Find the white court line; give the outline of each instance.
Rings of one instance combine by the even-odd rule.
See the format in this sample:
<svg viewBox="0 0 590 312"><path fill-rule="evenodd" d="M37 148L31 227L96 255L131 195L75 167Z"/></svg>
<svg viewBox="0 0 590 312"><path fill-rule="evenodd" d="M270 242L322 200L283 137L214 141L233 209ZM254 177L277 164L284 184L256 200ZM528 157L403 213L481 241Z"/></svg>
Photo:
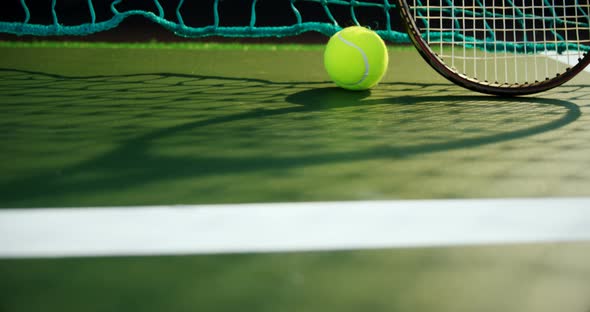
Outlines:
<svg viewBox="0 0 590 312"><path fill-rule="evenodd" d="M408 247L572 241L590 240L590 198L550 198L542 199L446 200L425 200L297 203L175 206L33 209L0 209L0 258L136 255L213 254L217 253L272 252Z"/></svg>

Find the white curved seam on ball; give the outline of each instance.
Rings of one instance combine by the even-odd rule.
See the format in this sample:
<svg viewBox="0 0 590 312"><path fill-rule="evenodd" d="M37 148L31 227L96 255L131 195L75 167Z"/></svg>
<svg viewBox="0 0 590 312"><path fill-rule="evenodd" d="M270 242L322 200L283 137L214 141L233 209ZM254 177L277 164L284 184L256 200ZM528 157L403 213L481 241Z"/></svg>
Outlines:
<svg viewBox="0 0 590 312"><path fill-rule="evenodd" d="M365 67L365 71L363 75L359 81L355 83L349 84L347 85L354 86L360 84L368 77L369 71L369 65L368 58L364 51L362 49L351 42L343 38L341 33L338 33L338 38L347 45L352 47L356 49L360 52L364 62Z"/></svg>

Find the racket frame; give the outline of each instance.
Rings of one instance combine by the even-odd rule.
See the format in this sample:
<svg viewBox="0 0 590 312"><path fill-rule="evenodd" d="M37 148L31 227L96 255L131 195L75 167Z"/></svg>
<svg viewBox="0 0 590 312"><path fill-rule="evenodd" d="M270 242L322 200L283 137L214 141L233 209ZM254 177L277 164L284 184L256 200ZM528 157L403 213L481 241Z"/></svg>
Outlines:
<svg viewBox="0 0 590 312"><path fill-rule="evenodd" d="M427 41L422 37L420 29L411 14L411 9L406 0L397 0L401 17L409 37L419 53L432 68L448 80L460 86L477 92L501 96L515 96L532 94L542 92L556 87L570 80L582 71L590 62L590 53L586 52L574 67L569 67L562 73L556 73L556 77L547 77L545 80L519 84L518 83L512 84L483 81L468 76L447 65L439 55L431 49Z"/></svg>

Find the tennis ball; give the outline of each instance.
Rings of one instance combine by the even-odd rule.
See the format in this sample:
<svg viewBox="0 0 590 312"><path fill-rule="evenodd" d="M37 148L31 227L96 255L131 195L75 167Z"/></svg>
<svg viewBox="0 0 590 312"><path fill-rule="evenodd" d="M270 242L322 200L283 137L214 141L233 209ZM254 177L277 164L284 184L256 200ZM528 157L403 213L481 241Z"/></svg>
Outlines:
<svg viewBox="0 0 590 312"><path fill-rule="evenodd" d="M387 49L384 42L375 32L363 27L357 26L351 26L343 29L332 36L329 41L324 52L324 63L326 71L335 84L343 88L351 90L366 90L376 85L381 79L385 73L388 65L388 56Z"/></svg>

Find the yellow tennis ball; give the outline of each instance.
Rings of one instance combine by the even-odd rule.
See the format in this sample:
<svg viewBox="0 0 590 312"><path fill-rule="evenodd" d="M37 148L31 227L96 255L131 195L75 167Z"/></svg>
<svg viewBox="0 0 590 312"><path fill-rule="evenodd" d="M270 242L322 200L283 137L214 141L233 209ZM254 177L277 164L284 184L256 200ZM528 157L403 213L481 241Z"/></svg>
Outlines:
<svg viewBox="0 0 590 312"><path fill-rule="evenodd" d="M388 64L388 55L386 46L382 39L375 32L363 27L357 26L352 26L341 30L332 36L329 41L324 52L324 63L326 71L335 84L343 88L351 90L366 90L376 85L382 78L386 71Z"/></svg>

